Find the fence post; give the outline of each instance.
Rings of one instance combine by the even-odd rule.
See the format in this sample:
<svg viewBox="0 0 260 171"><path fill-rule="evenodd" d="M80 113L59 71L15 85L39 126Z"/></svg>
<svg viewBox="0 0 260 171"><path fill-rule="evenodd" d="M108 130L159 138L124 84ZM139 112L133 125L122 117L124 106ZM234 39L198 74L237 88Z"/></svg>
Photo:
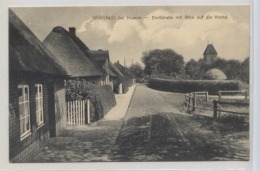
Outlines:
<svg viewBox="0 0 260 171"><path fill-rule="evenodd" d="M215 99L213 102L213 108L214 110L213 113L214 111L213 116L215 118L217 118L217 101Z"/></svg>
<svg viewBox="0 0 260 171"><path fill-rule="evenodd" d="M83 107L82 111L83 109L83 124L86 124L85 115L85 106L86 104L84 99L83 101L83 105L82 105Z"/></svg>
<svg viewBox="0 0 260 171"><path fill-rule="evenodd" d="M194 91L193 96L193 106L192 110L195 111L196 103L196 93Z"/></svg>
<svg viewBox="0 0 260 171"><path fill-rule="evenodd" d="M208 92L206 90L205 94L206 92L206 101L208 101Z"/></svg>
<svg viewBox="0 0 260 171"><path fill-rule="evenodd" d="M90 124L90 106L89 99L87 99L87 124Z"/></svg>
<svg viewBox="0 0 260 171"><path fill-rule="evenodd" d="M191 101L191 93L189 93L189 97L188 104L189 102L188 109L190 110L191 105L190 107Z"/></svg>
<svg viewBox="0 0 260 171"><path fill-rule="evenodd" d="M70 103L70 126L72 126L72 122L73 110L73 104L71 100Z"/></svg>
<svg viewBox="0 0 260 171"><path fill-rule="evenodd" d="M185 107L187 107L187 97L185 93L184 97L185 95Z"/></svg>
<svg viewBox="0 0 260 171"><path fill-rule="evenodd" d="M67 101L67 125L70 126L70 101Z"/></svg>
<svg viewBox="0 0 260 171"><path fill-rule="evenodd" d="M221 99L221 91L220 90L218 91L219 99Z"/></svg>

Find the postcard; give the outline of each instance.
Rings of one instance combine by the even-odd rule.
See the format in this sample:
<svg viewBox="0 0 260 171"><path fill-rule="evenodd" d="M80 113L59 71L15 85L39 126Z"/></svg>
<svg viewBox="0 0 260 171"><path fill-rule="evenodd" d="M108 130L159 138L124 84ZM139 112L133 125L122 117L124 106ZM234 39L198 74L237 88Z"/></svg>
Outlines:
<svg viewBox="0 0 260 171"><path fill-rule="evenodd" d="M34 164L67 163L89 164L94 163L131 163L135 162L178 163L184 165L190 162L200 163L211 162L218 164L224 161L245 163L249 168L252 146L250 134L252 118L250 86L250 62L252 58L250 51L250 6L242 5L198 6L83 6L71 7L12 7L8 8L9 54L9 150L9 164L20 163Z"/></svg>

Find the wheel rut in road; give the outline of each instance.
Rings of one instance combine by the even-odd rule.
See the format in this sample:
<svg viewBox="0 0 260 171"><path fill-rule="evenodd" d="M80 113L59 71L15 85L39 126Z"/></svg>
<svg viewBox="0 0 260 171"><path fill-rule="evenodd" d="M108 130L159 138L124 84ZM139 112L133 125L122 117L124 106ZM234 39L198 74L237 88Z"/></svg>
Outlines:
<svg viewBox="0 0 260 171"><path fill-rule="evenodd" d="M159 91L155 91L143 86L138 86L133 97L120 132L114 145L110 152L109 157L110 160L121 161L174 161L189 160L189 155L190 151L189 146L182 133L173 115L174 114L168 111L174 111L178 110L173 106L172 98L170 102L168 102Z"/></svg>

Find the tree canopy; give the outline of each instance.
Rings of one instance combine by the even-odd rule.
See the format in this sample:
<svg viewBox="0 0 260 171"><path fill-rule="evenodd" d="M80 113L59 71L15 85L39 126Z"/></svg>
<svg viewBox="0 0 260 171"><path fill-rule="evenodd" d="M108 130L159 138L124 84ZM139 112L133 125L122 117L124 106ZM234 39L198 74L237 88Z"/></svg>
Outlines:
<svg viewBox="0 0 260 171"><path fill-rule="evenodd" d="M145 74L149 75L152 74L157 73L164 74L170 76L174 76L182 72L184 68L184 61L183 56L171 49L155 49L153 50L147 51L143 53L142 60L145 65Z"/></svg>
<svg viewBox="0 0 260 171"><path fill-rule="evenodd" d="M221 70L227 77L227 79L232 80L240 80L244 81L249 82L249 57L248 57L241 63L240 61L231 59L232 60L226 60L222 58L218 58L215 62L209 65L208 63L207 65L203 59L200 59L197 63L196 61L192 59L188 62L187 62L185 66L185 70L186 74L188 74L191 79L202 79L205 73L209 70L214 68L217 69Z"/></svg>
<svg viewBox="0 0 260 171"><path fill-rule="evenodd" d="M134 64L132 64L129 68L130 71L135 78L142 78L144 73L143 68L141 65L142 64L136 63Z"/></svg>

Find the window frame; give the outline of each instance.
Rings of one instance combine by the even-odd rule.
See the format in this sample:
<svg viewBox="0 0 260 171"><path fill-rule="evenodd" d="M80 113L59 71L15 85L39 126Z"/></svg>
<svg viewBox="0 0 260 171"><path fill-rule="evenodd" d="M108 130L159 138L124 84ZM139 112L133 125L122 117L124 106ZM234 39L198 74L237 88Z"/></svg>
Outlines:
<svg viewBox="0 0 260 171"><path fill-rule="evenodd" d="M27 84L19 84L18 86L18 90L20 91L19 89L22 89L22 93L23 101L20 101L20 96L18 97L19 113L19 117L20 133L20 140L22 140L31 134L31 123L30 118L31 120L30 111L30 100L29 89L29 85ZM25 121L28 119L29 128L23 132L21 128L23 124L23 127L25 130L26 128L27 122ZM22 112L20 110L20 105L24 105L23 106L24 113L25 114L21 115ZM26 101L25 90L27 87L27 99ZM26 102L28 106L28 108L27 110L25 106Z"/></svg>
<svg viewBox="0 0 260 171"><path fill-rule="evenodd" d="M38 127L42 127L40 126L44 125L44 115L43 111L44 113L43 106L43 84L35 84L36 91L35 96L35 101L36 107L35 105L36 113L36 122ZM40 89L41 87L41 91L39 91ZM38 93L38 97L37 95ZM42 117L42 121L41 119Z"/></svg>

